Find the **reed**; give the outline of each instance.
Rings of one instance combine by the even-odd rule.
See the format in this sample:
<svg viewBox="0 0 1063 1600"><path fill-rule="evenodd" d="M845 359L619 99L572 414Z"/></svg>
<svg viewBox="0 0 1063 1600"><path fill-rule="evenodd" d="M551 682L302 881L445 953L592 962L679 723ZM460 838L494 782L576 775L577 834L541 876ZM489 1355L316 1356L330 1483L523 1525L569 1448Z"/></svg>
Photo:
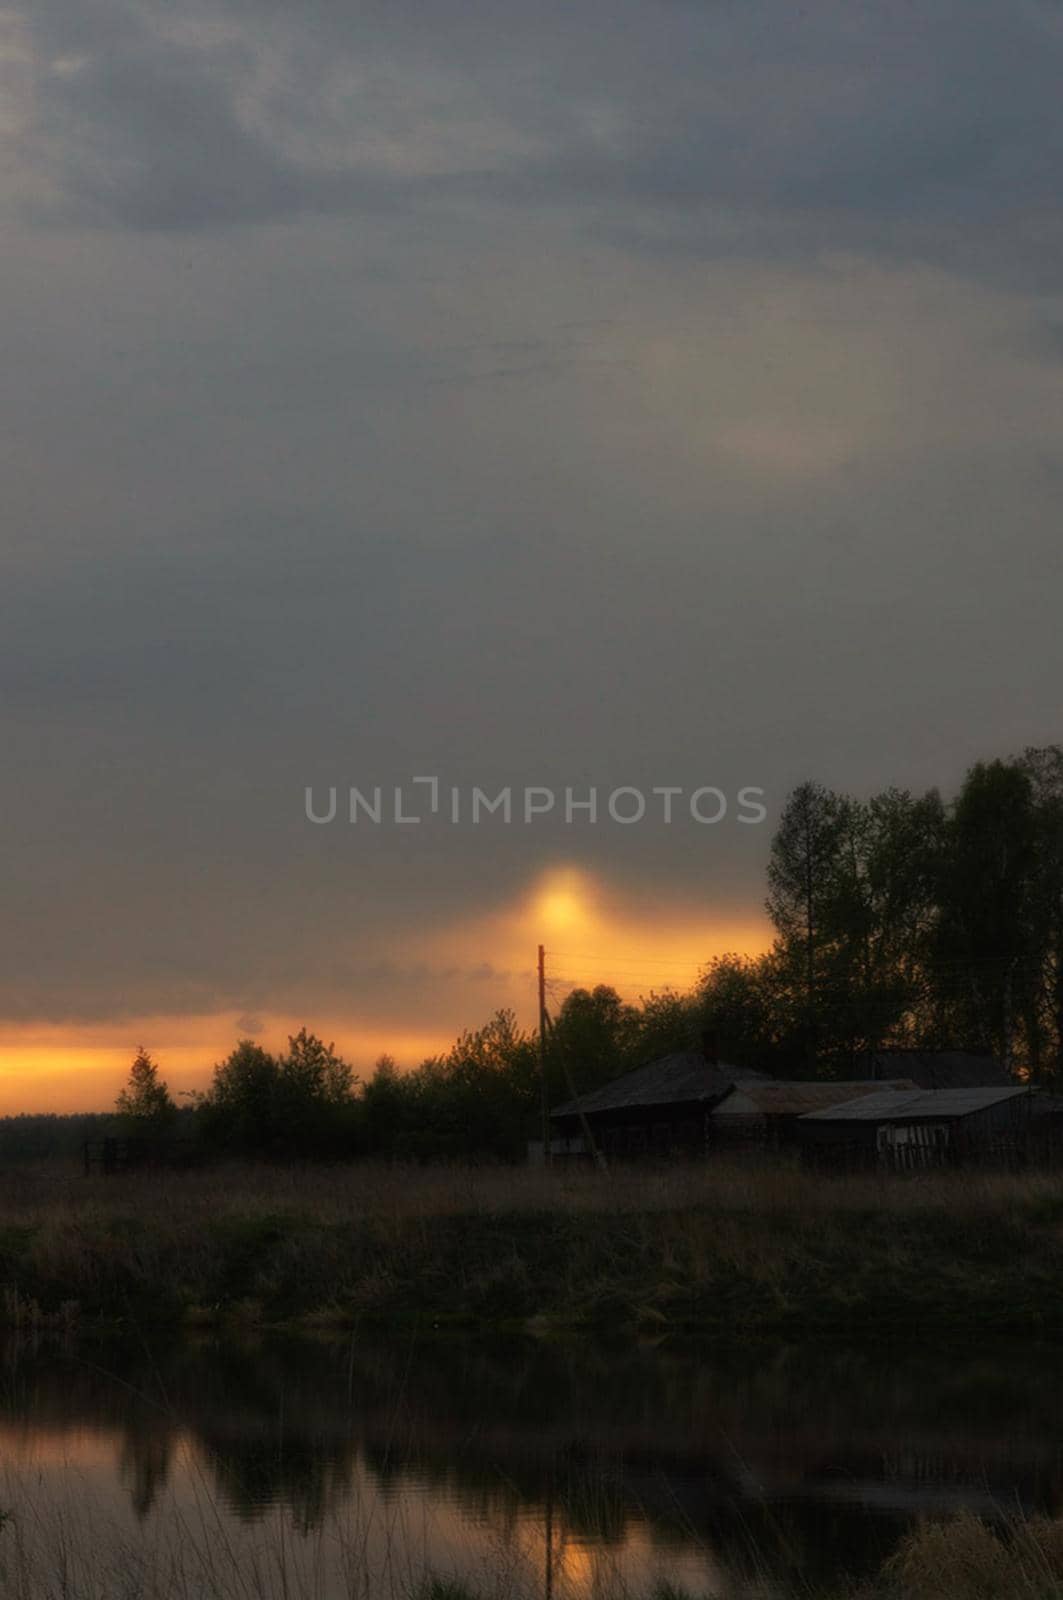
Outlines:
<svg viewBox="0 0 1063 1600"><path fill-rule="evenodd" d="M187 1508L163 1529L122 1535L92 1519L35 1506L30 1486L14 1487L19 1509L0 1512L0 1587L13 1600L222 1600L540 1600L543 1577L524 1561L500 1554L492 1568L473 1581L421 1570L409 1551L371 1569L364 1560L367 1530L345 1520L302 1543L276 1520L250 1545L232 1543L223 1519L212 1506ZM785 1588L765 1578L735 1579L698 1592L663 1581L647 1589L633 1589L622 1581L556 1577L555 1600L1063 1600L1063 1520L1034 1520L991 1528L966 1512L948 1522L927 1522L903 1539L877 1576L857 1590L812 1590L799 1582Z"/></svg>

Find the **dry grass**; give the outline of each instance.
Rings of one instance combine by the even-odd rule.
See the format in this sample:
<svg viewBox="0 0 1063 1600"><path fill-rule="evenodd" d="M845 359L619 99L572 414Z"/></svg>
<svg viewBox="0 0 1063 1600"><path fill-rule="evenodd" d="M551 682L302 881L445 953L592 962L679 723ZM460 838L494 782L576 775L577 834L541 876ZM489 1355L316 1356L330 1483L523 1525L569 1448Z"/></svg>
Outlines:
<svg viewBox="0 0 1063 1600"><path fill-rule="evenodd" d="M883 1577L889 1588L905 1600L1039 1600L1059 1600L1063 1595L1063 1519L1032 1519L1003 1530L993 1529L967 1512L949 1523L926 1523L907 1536L885 1566Z"/></svg>
<svg viewBox="0 0 1063 1600"><path fill-rule="evenodd" d="M433 1575L418 1548L417 1530L391 1508L385 1524L375 1525L355 1505L311 1535L296 1536L281 1516L272 1516L254 1530L235 1528L208 1496L170 1507L166 1519L135 1531L109 1524L93 1511L42 1506L36 1486L7 1476L3 1491L9 1508L0 1513L0 1589L15 1600L283 1600L468 1600L533 1600L542 1594L541 1551L504 1538L493 1552L469 1558L476 1575L469 1581ZM857 1591L812 1591L799 1582L794 1589L764 1576L747 1579L718 1575L711 1592L698 1595L663 1582L648 1591L631 1589L621 1576L557 1574L555 1600L1063 1600L1063 1520L1038 1519L991 1528L967 1512L950 1521L924 1523L904 1538L877 1576Z"/></svg>
<svg viewBox="0 0 1063 1600"><path fill-rule="evenodd" d="M1040 1201L1063 1207L1063 1173L936 1173L907 1178L869 1173L827 1179L788 1162L729 1161L618 1167L606 1177L585 1168L550 1172L529 1168L408 1167L372 1164L282 1166L236 1163L184 1173L139 1173L87 1178L69 1163L9 1169L0 1174L0 1227L38 1222L179 1212L186 1220L216 1216L220 1198L227 1210L251 1213L285 1211L330 1222L370 1217L387 1219L515 1213L649 1213L707 1207L720 1214L833 1216L856 1213L905 1216L962 1211L971 1218L1025 1212Z"/></svg>
<svg viewBox="0 0 1063 1600"><path fill-rule="evenodd" d="M1063 1176L942 1174L908 1179L862 1175L826 1180L788 1164L732 1163L618 1170L610 1175L513 1169L233 1166L189 1173L88 1178L67 1168L9 1171L0 1178L0 1315L5 1321L120 1317L210 1320L227 1314L262 1321L413 1317L470 1322L687 1326L769 1334L824 1329L902 1331L905 1325L1063 1331Z"/></svg>

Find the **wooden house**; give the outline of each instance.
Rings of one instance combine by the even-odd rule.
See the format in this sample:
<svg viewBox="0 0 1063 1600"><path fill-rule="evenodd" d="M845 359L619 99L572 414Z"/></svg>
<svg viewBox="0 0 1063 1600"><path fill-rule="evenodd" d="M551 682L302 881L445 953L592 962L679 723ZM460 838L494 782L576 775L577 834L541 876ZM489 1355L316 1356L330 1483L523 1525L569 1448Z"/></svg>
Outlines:
<svg viewBox="0 0 1063 1600"><path fill-rule="evenodd" d="M1034 1088L1031 1095L1030 1110L1030 1153L1031 1161L1045 1165L1057 1165L1063 1162L1063 1096Z"/></svg>
<svg viewBox="0 0 1063 1600"><path fill-rule="evenodd" d="M550 1114L553 1155L586 1155L585 1123L597 1145L608 1158L704 1154L710 1138L710 1113L735 1084L765 1083L766 1075L718 1060L710 1038L701 1048L677 1052L638 1068L593 1091L555 1107Z"/></svg>
<svg viewBox="0 0 1063 1600"><path fill-rule="evenodd" d="M803 1115L797 1122L797 1137L803 1156L815 1165L835 1167L883 1167L902 1170L984 1161L1026 1159L1032 1092L1024 1086L903 1091L886 1090Z"/></svg>

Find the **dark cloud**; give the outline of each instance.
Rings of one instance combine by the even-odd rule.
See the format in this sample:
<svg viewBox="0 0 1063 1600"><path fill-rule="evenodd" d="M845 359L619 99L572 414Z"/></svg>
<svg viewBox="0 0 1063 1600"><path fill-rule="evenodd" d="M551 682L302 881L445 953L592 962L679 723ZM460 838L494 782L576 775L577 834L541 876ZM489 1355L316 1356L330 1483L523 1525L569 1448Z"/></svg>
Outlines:
<svg viewBox="0 0 1063 1600"><path fill-rule="evenodd" d="M759 903L767 830L630 829L313 829L301 815L305 785L397 783L423 771L460 785L759 784L773 803L808 773L842 785L953 782L969 758L1057 736L1058 646L1060 26L1051 8L954 0L900 13L864 3L433 5L127 4L35 0L17 36L21 115L3 260L5 557L0 620L7 912L0 934L0 1013L30 1018L211 1010L252 1020L282 1005L423 1020L447 991L446 963L405 953L402 942L498 911L553 862L573 858L642 904ZM490 948L454 957L453 972L484 998L509 973Z"/></svg>
<svg viewBox="0 0 1063 1600"><path fill-rule="evenodd" d="M360 12L324 4L299 9L217 2L173 13L151 1L87 8L45 0L27 22L37 47L36 132L28 140L76 208L144 230L217 228L321 212L355 213L469 203L578 207L596 227L639 229L639 210L675 217L679 238L710 252L747 235L753 247L769 228L779 249L861 248L885 223L898 250L991 268L985 233L994 223L1017 230L1032 253L1059 198L1061 135L1058 90L1063 38L1048 7L948 0L902 14L831 0L798 9L773 0L742 5L563 7L392 6ZM643 241L665 243L661 228L642 224Z"/></svg>
<svg viewBox="0 0 1063 1600"><path fill-rule="evenodd" d="M237 91L249 65L249 48L197 49L158 36L143 18L131 13L119 37L108 33L82 54L62 55L42 68L37 79L37 119L43 145L77 214L137 228L166 230L224 228L316 211L361 209L392 203L387 187L356 169L334 177L289 160L267 135L248 127L238 114ZM62 27L53 22L58 47L63 48Z"/></svg>

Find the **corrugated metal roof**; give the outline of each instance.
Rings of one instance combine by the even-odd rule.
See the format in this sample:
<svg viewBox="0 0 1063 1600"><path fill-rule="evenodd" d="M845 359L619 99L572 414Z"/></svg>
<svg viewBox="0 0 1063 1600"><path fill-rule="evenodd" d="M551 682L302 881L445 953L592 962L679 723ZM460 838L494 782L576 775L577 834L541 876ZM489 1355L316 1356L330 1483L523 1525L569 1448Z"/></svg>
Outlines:
<svg viewBox="0 0 1063 1600"><path fill-rule="evenodd" d="M803 1121L839 1121L902 1122L935 1118L952 1119L976 1112L1017 1096L1028 1095L1030 1091L1026 1087L1015 1086L1008 1088L964 1088L930 1091L921 1089L911 1093L896 1090L874 1093L827 1109L809 1112Z"/></svg>
<svg viewBox="0 0 1063 1600"><path fill-rule="evenodd" d="M1014 1082L1000 1061L991 1055L957 1050L930 1051L901 1049L874 1052L861 1058L860 1066L869 1079L880 1081L910 1078L918 1087L929 1090L982 1087L1010 1087Z"/></svg>
<svg viewBox="0 0 1063 1600"><path fill-rule="evenodd" d="M720 1062L711 1065L701 1050L692 1049L664 1057L632 1071L594 1091L558 1106L550 1112L553 1117L589 1114L619 1109L697 1103L710 1103L722 1097L733 1083L769 1082L764 1074Z"/></svg>
<svg viewBox="0 0 1063 1600"><path fill-rule="evenodd" d="M738 1093L731 1093L713 1110L713 1116L721 1118L752 1114L744 1105L732 1105L732 1098L751 1102L754 1113L767 1116L800 1115L842 1104L861 1097L878 1096L883 1092L916 1091L917 1085L910 1080L898 1080L887 1085L869 1081L784 1081L757 1083L744 1083L735 1087Z"/></svg>

